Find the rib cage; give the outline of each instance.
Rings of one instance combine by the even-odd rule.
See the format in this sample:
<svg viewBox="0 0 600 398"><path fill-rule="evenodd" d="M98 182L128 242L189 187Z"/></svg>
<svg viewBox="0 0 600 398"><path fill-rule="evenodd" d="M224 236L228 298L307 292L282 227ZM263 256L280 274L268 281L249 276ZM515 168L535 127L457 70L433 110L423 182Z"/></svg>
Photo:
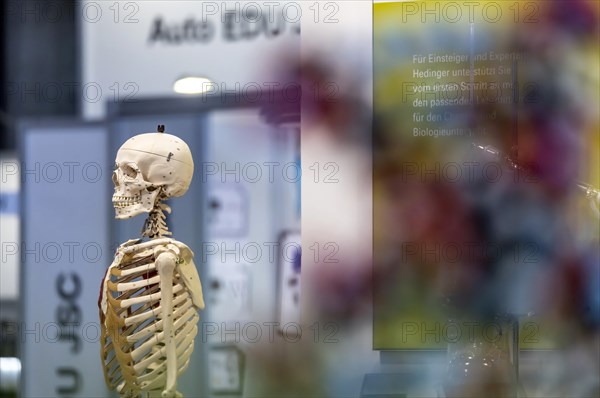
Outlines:
<svg viewBox="0 0 600 398"><path fill-rule="evenodd" d="M103 285L103 292L106 305L105 312L100 310L102 359L106 383L113 389L117 389L122 396L135 397L142 391L163 389L166 383L166 358L160 301L160 279L155 266L154 250L150 248L137 253L124 255L118 252L114 262L107 271ZM177 266L173 278L173 330L175 335L178 376L185 371L194 348L194 338L197 333L198 314Z"/></svg>

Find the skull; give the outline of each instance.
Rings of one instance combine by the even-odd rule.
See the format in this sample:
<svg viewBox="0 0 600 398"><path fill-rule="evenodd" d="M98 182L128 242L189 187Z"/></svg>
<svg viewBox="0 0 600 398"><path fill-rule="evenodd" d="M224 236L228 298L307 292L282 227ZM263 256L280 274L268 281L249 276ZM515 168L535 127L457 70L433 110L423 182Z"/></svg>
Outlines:
<svg viewBox="0 0 600 398"><path fill-rule="evenodd" d="M194 166L191 152L187 144L176 136L164 133L147 133L134 136L125 142L118 151L115 162L115 169L112 177L115 188L112 200L117 219L123 219L130 218L143 213L149 213L155 206L159 192L163 193L164 197L175 197L182 196L187 190L192 179Z"/></svg>

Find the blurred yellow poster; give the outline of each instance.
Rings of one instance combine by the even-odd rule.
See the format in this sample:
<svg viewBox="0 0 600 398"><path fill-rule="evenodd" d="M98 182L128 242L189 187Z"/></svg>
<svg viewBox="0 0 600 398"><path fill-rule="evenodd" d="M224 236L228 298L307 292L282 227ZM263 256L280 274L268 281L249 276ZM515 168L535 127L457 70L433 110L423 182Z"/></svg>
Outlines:
<svg viewBox="0 0 600 398"><path fill-rule="evenodd" d="M600 321L594 314L600 307L594 276L598 279L598 205L588 187L600 186L599 91L598 2L587 1L406 1L374 3L374 235L375 279L374 310L374 349L443 349L463 336L497 336L497 332L512 331L510 322L519 319L521 349L556 348L572 330Z"/></svg>

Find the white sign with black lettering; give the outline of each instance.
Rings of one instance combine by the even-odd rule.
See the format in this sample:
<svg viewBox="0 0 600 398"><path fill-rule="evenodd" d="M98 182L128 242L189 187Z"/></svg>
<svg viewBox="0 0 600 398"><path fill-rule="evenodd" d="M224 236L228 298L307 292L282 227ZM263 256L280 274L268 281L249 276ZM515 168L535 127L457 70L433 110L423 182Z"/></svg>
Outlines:
<svg viewBox="0 0 600 398"><path fill-rule="evenodd" d="M82 85L80 89L83 115L89 119L99 119L105 116L105 105L107 101L131 102L141 98L174 96L173 83L184 76L196 76L210 79L207 98L234 91L240 92L262 90L265 96L276 89L284 89L286 82L274 75L282 58L289 59L289 54L298 55L300 50L300 22L303 12L301 2L287 1L174 1L110 2L85 0L81 2L77 13L82 39Z"/></svg>
<svg viewBox="0 0 600 398"><path fill-rule="evenodd" d="M210 235L215 238L228 237L243 237L247 234L248 208L248 202L247 193L243 186L239 184L211 184L208 194L207 209L207 219Z"/></svg>
<svg viewBox="0 0 600 398"><path fill-rule="evenodd" d="M280 242L280 248L278 267L278 289L279 303L278 307L279 311L279 323L283 326L289 323L294 323L299 324L300 320L300 296L301 288L300 284L301 278L301 236L299 232L295 231L288 231L284 233Z"/></svg>
<svg viewBox="0 0 600 398"><path fill-rule="evenodd" d="M250 265L233 261L227 262L217 262L215 257L209 267L209 278L206 289L207 303L211 304L211 320L217 322L232 322L243 321L251 319L252 304L251 299L251 293L252 275ZM232 253L228 256L233 258ZM230 248L235 247L230 244Z"/></svg>
<svg viewBox="0 0 600 398"><path fill-rule="evenodd" d="M19 249L20 223L18 206L19 202L20 179L19 172L19 163L17 159L13 157L0 157L0 265L0 300L18 300L19 294L19 270L20 260Z"/></svg>

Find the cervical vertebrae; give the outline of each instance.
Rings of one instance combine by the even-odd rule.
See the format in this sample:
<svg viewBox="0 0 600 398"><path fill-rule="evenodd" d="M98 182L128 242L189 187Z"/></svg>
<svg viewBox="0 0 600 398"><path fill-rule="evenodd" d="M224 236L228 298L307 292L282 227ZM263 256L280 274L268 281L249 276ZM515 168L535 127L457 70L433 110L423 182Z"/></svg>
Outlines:
<svg viewBox="0 0 600 398"><path fill-rule="evenodd" d="M124 397L137 397L141 391L160 390L163 398L182 397L176 390L176 378L187 368L194 346L194 338L197 334L198 310L204 308L201 284L193 259L193 253L185 244L163 236L169 235L164 212L170 213L170 207L161 202L169 197L180 196L186 192L193 174L193 162L188 146L177 137L167 134L152 133L134 136L119 149L113 180L115 187L113 201L117 218L129 218L144 212L149 213L142 232L150 241L130 240L120 246L102 282L99 301L101 332L101 355L106 384Z"/></svg>
<svg viewBox="0 0 600 398"><path fill-rule="evenodd" d="M161 202L166 196L160 193L157 198L157 202L154 207L150 212L148 217L145 222L142 231L142 236L149 237L149 238L162 237L172 235L168 230L165 219L167 218L164 212L171 213L171 208L167 205Z"/></svg>

